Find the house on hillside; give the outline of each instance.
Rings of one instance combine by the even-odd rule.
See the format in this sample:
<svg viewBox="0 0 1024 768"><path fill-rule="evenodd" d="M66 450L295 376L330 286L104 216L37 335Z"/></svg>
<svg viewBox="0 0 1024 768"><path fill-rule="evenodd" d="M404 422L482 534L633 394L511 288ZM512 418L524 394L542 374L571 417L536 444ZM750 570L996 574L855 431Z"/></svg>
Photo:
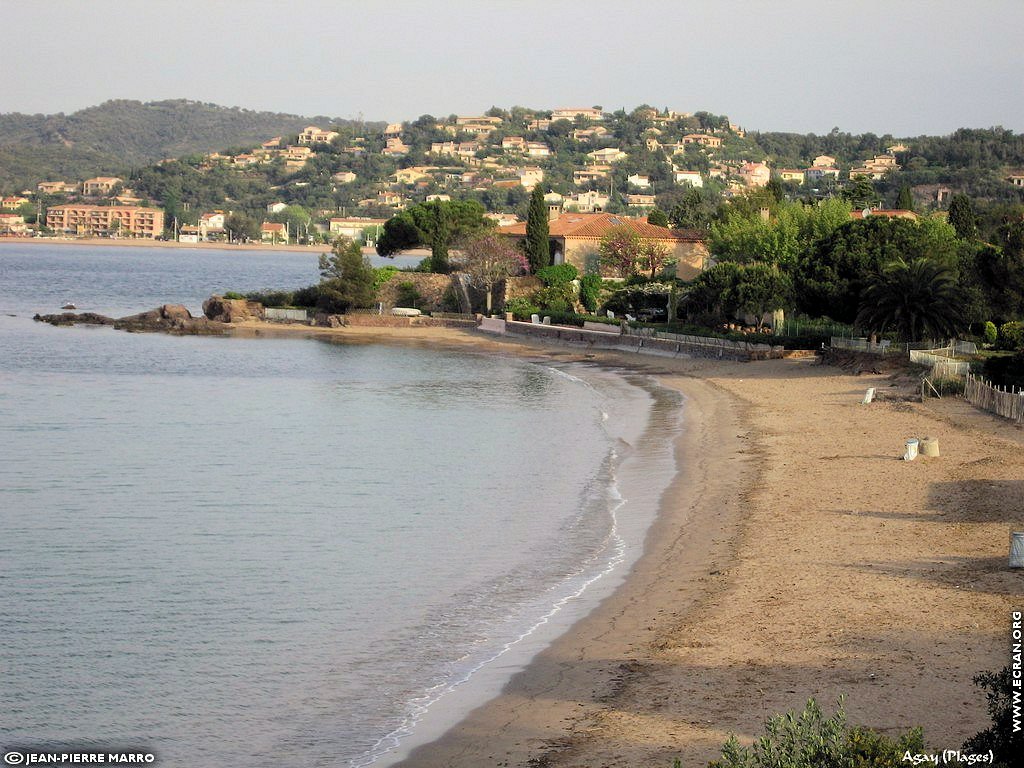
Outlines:
<svg viewBox="0 0 1024 768"><path fill-rule="evenodd" d="M644 239L663 244L670 250L671 257L677 260L675 270L678 277L687 280L693 279L708 265L710 258L703 234L695 231L674 230L650 224L643 218L634 218L606 213L554 213L549 225L549 235L554 244L552 249L556 262L573 264L581 274L601 274L599 250L602 239L618 227L627 226ZM519 223L502 229L501 232L519 241L526 237L526 223Z"/></svg>
<svg viewBox="0 0 1024 768"><path fill-rule="evenodd" d="M682 137L681 144L683 145L694 144L713 149L720 148L722 144L722 138L708 134L689 134Z"/></svg>
<svg viewBox="0 0 1024 768"><path fill-rule="evenodd" d="M307 145L321 143L329 143L339 135L337 131L323 130L316 126L308 126L298 135L298 143L301 145Z"/></svg>
<svg viewBox="0 0 1024 768"><path fill-rule="evenodd" d="M599 163L604 164L617 162L625 159L629 156L619 148L610 147L604 148L587 153L587 156L592 159L595 163Z"/></svg>
<svg viewBox="0 0 1024 768"><path fill-rule="evenodd" d="M694 187L703 187L703 180L699 171L686 170L673 168L673 179L676 184L689 184Z"/></svg>
<svg viewBox="0 0 1024 768"><path fill-rule="evenodd" d="M44 194L72 194L77 192L77 184L60 181L54 181L52 182L40 182L37 186L38 192Z"/></svg>
<svg viewBox="0 0 1024 768"><path fill-rule="evenodd" d="M94 177L83 182L82 187L82 193L86 196L97 196L108 195L118 184L123 184L123 179L116 177Z"/></svg>
<svg viewBox="0 0 1024 768"><path fill-rule="evenodd" d="M596 108L560 108L552 111L551 120L554 121L563 119L573 121L578 117L601 122L604 118L603 110Z"/></svg>
<svg viewBox="0 0 1024 768"><path fill-rule="evenodd" d="M610 170L610 166L606 165L594 165L581 169L576 169L573 173L573 184L579 186L590 182L602 180L608 177Z"/></svg>
<svg viewBox="0 0 1024 768"><path fill-rule="evenodd" d="M749 187L763 187L769 183L771 176L770 170L766 164L747 162L740 167L739 173L742 178L745 185Z"/></svg>
<svg viewBox="0 0 1024 768"><path fill-rule="evenodd" d="M544 171L539 167L531 166L518 169L517 173L519 184L529 191L544 179Z"/></svg>

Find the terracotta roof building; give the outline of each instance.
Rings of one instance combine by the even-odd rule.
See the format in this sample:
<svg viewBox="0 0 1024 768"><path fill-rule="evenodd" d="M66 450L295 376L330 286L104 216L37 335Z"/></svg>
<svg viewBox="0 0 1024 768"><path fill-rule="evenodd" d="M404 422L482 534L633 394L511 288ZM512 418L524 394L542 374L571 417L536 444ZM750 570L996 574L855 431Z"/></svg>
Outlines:
<svg viewBox="0 0 1024 768"><path fill-rule="evenodd" d="M549 223L549 237L553 241L552 252L555 256L555 263L569 263L575 266L581 274L600 273L599 247L602 239L618 227L627 226L642 238L662 243L669 247L672 257L677 260L676 275L685 280L693 279L708 265L709 256L704 237L701 233L690 230L674 230L648 223L645 218L634 218L607 213L564 213L556 216ZM517 239L523 239L526 235L526 223L521 223L502 228L501 233Z"/></svg>

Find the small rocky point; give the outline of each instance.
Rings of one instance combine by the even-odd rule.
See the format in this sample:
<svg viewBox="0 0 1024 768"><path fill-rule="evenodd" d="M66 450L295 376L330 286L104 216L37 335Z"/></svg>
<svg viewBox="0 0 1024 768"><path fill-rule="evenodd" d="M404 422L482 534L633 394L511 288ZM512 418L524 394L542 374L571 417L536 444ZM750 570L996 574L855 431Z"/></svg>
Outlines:
<svg viewBox="0 0 1024 768"><path fill-rule="evenodd" d="M202 304L206 317L193 317L187 308L178 304L166 304L149 311L116 319L90 312L67 312L56 314L36 314L33 320L49 323L56 326L81 324L92 325L110 325L116 329L132 332L161 332L182 335L224 335L229 323L236 323L252 320L262 320L265 315L263 306L259 303L240 299L226 299L215 294Z"/></svg>

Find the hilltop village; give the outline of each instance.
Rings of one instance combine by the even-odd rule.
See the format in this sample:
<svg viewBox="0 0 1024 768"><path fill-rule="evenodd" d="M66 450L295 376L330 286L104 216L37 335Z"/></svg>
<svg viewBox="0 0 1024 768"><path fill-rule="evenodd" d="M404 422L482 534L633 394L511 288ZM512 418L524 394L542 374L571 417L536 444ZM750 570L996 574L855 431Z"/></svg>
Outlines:
<svg viewBox="0 0 1024 768"><path fill-rule="evenodd" d="M793 198L827 199L857 179L875 183L862 208L883 208L906 158L913 158L912 146L889 137L819 137L818 147L836 146L830 155L805 140L806 157L794 151L772 151L724 116L645 107L612 113L595 106L538 111L515 107L507 111L496 107L481 115L426 116L405 123L310 125L295 135L269 137L258 146L167 159L124 175L98 176L81 180L41 179L34 188L3 196L0 234L172 239L184 242L255 241L273 244L326 242L342 234L372 247L385 220L415 203L471 199L479 201L500 228L524 221L528 194L539 183L551 212L608 213L645 218L655 207L669 213L688 190L696 190L707 208L777 180ZM913 191L918 207L943 207L957 187L943 184L916 184ZM1024 186L1024 176L1009 167L1003 176L1007 188Z"/></svg>

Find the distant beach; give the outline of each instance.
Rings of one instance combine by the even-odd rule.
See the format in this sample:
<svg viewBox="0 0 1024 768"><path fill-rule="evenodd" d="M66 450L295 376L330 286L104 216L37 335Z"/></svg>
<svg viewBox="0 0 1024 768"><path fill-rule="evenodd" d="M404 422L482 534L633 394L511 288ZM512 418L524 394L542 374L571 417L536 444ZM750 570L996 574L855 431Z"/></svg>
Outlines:
<svg viewBox="0 0 1024 768"><path fill-rule="evenodd" d="M143 239L74 238L0 237L0 245L8 243L56 246L68 245L87 246L166 248L177 248L199 250L225 250L229 251L294 252L318 254L329 252L331 246L327 244L303 245L287 245L279 244L202 242L196 243ZM400 257L421 259L430 254L428 249L415 249L403 252ZM363 252L369 256L377 256L374 248L364 247Z"/></svg>

